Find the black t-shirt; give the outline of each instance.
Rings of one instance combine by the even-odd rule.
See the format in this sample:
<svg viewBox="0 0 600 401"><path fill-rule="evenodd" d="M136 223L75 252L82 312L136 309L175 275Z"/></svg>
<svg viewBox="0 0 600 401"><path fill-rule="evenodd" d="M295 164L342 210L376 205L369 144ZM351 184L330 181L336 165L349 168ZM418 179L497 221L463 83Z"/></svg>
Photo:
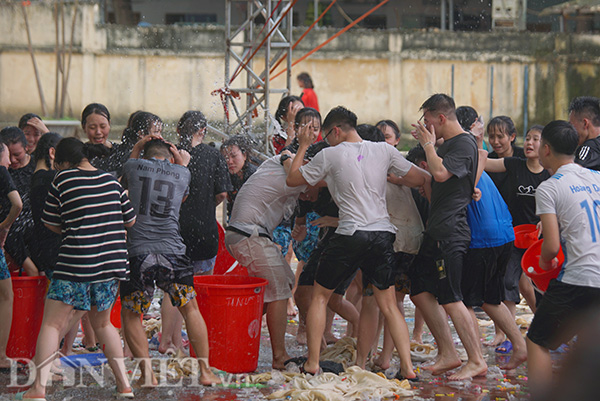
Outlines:
<svg viewBox="0 0 600 401"><path fill-rule="evenodd" d="M17 169L9 168L9 172L23 203L23 208L15 222L11 228L18 231L22 230L25 237L29 236L33 227L33 224L31 211L30 198L31 178L35 169L35 163L32 157L29 163L24 167Z"/></svg>
<svg viewBox="0 0 600 401"><path fill-rule="evenodd" d="M61 242L61 236L46 228L41 220L46 199L56 173L56 170L38 170L31 178L31 185L30 198L34 229L32 235L32 240L29 245L29 249L31 258L35 264L40 270L45 271L52 270L56 262Z"/></svg>
<svg viewBox="0 0 600 401"><path fill-rule="evenodd" d="M545 170L537 174L530 171L527 167L527 160L514 157L504 158L504 163L508 177L508 181L510 184L510 191L507 199L505 199L513 219L513 226L524 224L535 224L540 220L536 214L535 205L535 191L539 184L550 177L549 171Z"/></svg>
<svg viewBox="0 0 600 401"><path fill-rule="evenodd" d="M598 138L589 139L584 142L580 147L578 147L575 153L575 163L576 163L586 168L594 170L600 170L600 137L596 137Z"/></svg>
<svg viewBox="0 0 600 401"><path fill-rule="evenodd" d="M466 215L467 206L472 199L478 160L478 152L476 140L471 134L464 133L443 142L436 153L443 159L443 164L449 172L454 175L444 182L438 182L432 179L432 187L431 204L426 232L435 240L449 239L458 240L470 240L470 231Z"/></svg>
<svg viewBox="0 0 600 401"><path fill-rule="evenodd" d="M129 158L134 145L125 142L121 143L113 143L110 152L107 156L101 158L97 157L93 158L90 162L93 166L100 170L107 172L117 178L121 177L124 164Z"/></svg>
<svg viewBox="0 0 600 401"><path fill-rule="evenodd" d="M210 259L216 256L218 249L218 228L215 213L216 205L215 196L221 193L231 191L232 187L225 159L218 150L205 144L200 144L193 148L190 153L191 158L188 168L191 173L189 195L182 205L179 220L183 239L187 249L187 254L193 261Z"/></svg>
<svg viewBox="0 0 600 401"><path fill-rule="evenodd" d="M512 186L508 178L508 172L502 172L500 173L488 173L488 174L496 186L506 203L511 192ZM524 149L520 147L513 146L513 155L512 157L525 159ZM498 159L499 157L496 152L491 152L488 154L488 158L493 159Z"/></svg>
<svg viewBox="0 0 600 401"><path fill-rule="evenodd" d="M0 166L0 221L4 221L9 213L12 205L8 198L8 194L13 191L17 190L12 178L8 171L4 166Z"/></svg>
<svg viewBox="0 0 600 401"><path fill-rule="evenodd" d="M244 183L249 179L251 175L255 173L258 168L255 164L248 162L242 169L242 177L240 177L236 174L230 174L230 178L233 190L228 191L227 215L230 217L237 194Z"/></svg>

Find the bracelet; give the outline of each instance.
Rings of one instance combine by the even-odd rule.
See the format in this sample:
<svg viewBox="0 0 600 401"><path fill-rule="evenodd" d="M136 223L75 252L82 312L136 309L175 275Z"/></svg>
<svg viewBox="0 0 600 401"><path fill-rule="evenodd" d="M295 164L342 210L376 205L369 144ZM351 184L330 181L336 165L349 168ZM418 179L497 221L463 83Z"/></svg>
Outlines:
<svg viewBox="0 0 600 401"><path fill-rule="evenodd" d="M431 141L427 141L427 142L423 144L423 148L424 148L429 145L433 145L433 142Z"/></svg>

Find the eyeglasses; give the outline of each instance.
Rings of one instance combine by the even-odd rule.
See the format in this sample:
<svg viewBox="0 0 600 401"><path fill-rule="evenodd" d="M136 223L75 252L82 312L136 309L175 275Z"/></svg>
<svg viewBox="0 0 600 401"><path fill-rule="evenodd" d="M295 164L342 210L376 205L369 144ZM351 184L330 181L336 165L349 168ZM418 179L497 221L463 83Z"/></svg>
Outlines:
<svg viewBox="0 0 600 401"><path fill-rule="evenodd" d="M327 138L331 133L331 132L337 128L341 127L341 125L337 125L335 126L327 132L327 133L323 138L324 141L329 144L329 141L328 143Z"/></svg>

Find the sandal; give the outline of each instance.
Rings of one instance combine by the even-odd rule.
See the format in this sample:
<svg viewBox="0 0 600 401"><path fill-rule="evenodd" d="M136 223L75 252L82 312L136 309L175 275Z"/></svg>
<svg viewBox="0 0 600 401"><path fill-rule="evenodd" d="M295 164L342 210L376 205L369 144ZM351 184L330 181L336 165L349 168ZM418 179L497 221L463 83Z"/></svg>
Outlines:
<svg viewBox="0 0 600 401"><path fill-rule="evenodd" d="M506 340L500 344L495 350L496 353L503 354L508 354L512 351L513 347L511 342L508 340Z"/></svg>
<svg viewBox="0 0 600 401"><path fill-rule="evenodd" d="M418 376L416 376L413 378L408 378L404 377L401 373L401 370L399 370L395 376L394 378L399 380L400 381L407 380L414 383L417 382L421 381L420 380Z"/></svg>

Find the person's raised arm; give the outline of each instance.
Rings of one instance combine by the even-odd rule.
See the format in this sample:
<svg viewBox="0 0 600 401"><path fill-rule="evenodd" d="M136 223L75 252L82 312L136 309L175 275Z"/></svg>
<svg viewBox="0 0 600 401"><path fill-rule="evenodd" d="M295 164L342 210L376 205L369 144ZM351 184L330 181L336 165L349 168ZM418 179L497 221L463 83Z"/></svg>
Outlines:
<svg viewBox="0 0 600 401"><path fill-rule="evenodd" d="M0 247L4 247L4 244L9 230L11 226L14 222L22 210L23 206L22 201L17 190L13 190L6 195L11 203L11 207L7 216L0 224Z"/></svg>
<svg viewBox="0 0 600 401"><path fill-rule="evenodd" d="M446 168L443 164L443 159L437 155L435 148L436 139L435 134L435 128L431 127L432 131L430 132L419 120L416 124L411 124L416 130L412 133L418 140L425 152L427 161L429 167L429 171L437 183L438 182L444 182L451 178L453 174L449 171Z"/></svg>
<svg viewBox="0 0 600 401"><path fill-rule="evenodd" d="M504 158L496 159L491 159L488 157L486 162L484 168L486 172L499 173L506 172L506 166L505 168Z"/></svg>
<svg viewBox="0 0 600 401"><path fill-rule="evenodd" d="M309 184L302 175L300 171L307 149L313 143L316 138L314 134L313 126L312 122L300 128L297 138L298 139L299 147L294 158L293 158L286 180L286 184L291 187L295 187ZM285 163L290 163L289 160Z"/></svg>
<svg viewBox="0 0 600 401"><path fill-rule="evenodd" d="M540 220L544 235L539 262L539 266L544 270L550 270L555 267L557 264L556 256L558 255L560 248L560 235L557 217L555 214L540 214Z"/></svg>
<svg viewBox="0 0 600 401"><path fill-rule="evenodd" d="M147 135L143 137L134 145L134 146L131 153L129 158L132 159L138 159L140 156L142 151L143 151L145 144L151 140L156 139L161 139L163 138L159 135Z"/></svg>

